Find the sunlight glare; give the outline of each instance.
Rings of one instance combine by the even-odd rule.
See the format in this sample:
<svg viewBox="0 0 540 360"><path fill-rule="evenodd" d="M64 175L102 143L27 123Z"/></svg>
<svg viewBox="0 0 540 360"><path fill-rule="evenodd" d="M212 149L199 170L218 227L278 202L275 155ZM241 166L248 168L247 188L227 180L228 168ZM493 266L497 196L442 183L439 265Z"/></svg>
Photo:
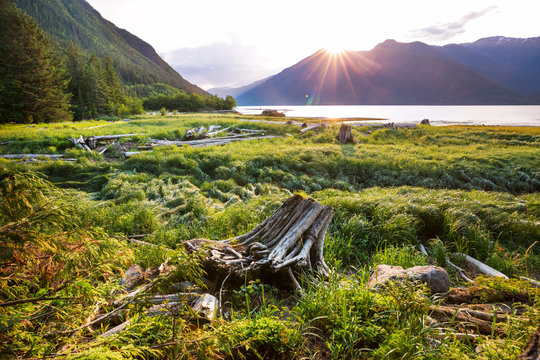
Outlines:
<svg viewBox="0 0 540 360"><path fill-rule="evenodd" d="M345 47L339 44L333 44L325 46L325 50L331 54L333 55L337 55L342 53L347 50L345 48Z"/></svg>

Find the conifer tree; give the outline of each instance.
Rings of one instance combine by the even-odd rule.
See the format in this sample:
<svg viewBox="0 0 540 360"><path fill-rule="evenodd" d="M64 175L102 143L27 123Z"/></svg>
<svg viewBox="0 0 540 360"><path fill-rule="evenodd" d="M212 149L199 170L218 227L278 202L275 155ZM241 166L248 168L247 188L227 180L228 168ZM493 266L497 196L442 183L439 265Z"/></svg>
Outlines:
<svg viewBox="0 0 540 360"><path fill-rule="evenodd" d="M21 123L45 122L69 120L71 116L68 110L69 104L69 96L63 92L67 84L67 79L64 71L55 60L48 40L33 19L17 8L12 0L0 0L0 123L16 122Z"/></svg>

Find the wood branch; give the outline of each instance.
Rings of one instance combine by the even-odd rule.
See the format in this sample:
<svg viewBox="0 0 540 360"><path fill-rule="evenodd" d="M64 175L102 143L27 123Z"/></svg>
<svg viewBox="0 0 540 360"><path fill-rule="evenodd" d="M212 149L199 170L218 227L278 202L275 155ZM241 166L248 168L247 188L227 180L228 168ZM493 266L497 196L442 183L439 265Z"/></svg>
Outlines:
<svg viewBox="0 0 540 360"><path fill-rule="evenodd" d="M420 243L419 247L422 254L426 256L429 256L427 252L425 247L421 244Z"/></svg>
<svg viewBox="0 0 540 360"><path fill-rule="evenodd" d="M214 126L214 128L211 127L213 126L210 126L207 134L210 136L216 135L222 132L224 132L230 129L230 127L227 127L223 129L218 129L222 126Z"/></svg>
<svg viewBox="0 0 540 360"><path fill-rule="evenodd" d="M431 334L428 336L432 338L439 339L454 338L458 340L477 340L477 339L482 337L483 336L476 334L464 333L444 332L440 332L442 333L435 334Z"/></svg>
<svg viewBox="0 0 540 360"><path fill-rule="evenodd" d="M323 249L325 235L333 215L333 209L329 206L325 206L311 199L306 199L298 194L286 200L273 214L260 224L246 234L230 239L222 241L213 241L202 239L191 240L184 243L188 251L195 251L199 249L206 249L208 255L206 262L208 274L213 274L218 277L233 274L238 279L242 279L246 276L252 278L259 278L273 282L280 286L297 290L301 293L301 288L294 274L305 272L313 272L324 277L329 276L329 270L324 261Z"/></svg>
<svg viewBox="0 0 540 360"><path fill-rule="evenodd" d="M40 302L42 301L63 300L70 300L77 299L77 297L40 297L36 298L22 299L0 303L0 307L6 307L13 306L21 304L30 303Z"/></svg>
<svg viewBox="0 0 540 360"><path fill-rule="evenodd" d="M468 277L463 269L454 264L448 259L446 259L446 262L452 267L456 270L457 270L460 275L464 280L471 283L475 282Z"/></svg>
<svg viewBox="0 0 540 360"><path fill-rule="evenodd" d="M465 265L486 275L508 279L506 275L494 269L472 257L461 253L456 253L455 255L464 259Z"/></svg>
<svg viewBox="0 0 540 360"><path fill-rule="evenodd" d="M69 138L69 142L70 141L75 145L78 147L90 152L92 152L92 150L90 149L81 135L80 137L76 139L74 138Z"/></svg>
<svg viewBox="0 0 540 360"><path fill-rule="evenodd" d="M4 141L6 142L1 142L0 145L5 145L17 142L15 141Z"/></svg>
<svg viewBox="0 0 540 360"><path fill-rule="evenodd" d="M159 247L158 245L150 243L144 241L138 240L132 238L128 238L127 241L138 245L141 245L155 247Z"/></svg>

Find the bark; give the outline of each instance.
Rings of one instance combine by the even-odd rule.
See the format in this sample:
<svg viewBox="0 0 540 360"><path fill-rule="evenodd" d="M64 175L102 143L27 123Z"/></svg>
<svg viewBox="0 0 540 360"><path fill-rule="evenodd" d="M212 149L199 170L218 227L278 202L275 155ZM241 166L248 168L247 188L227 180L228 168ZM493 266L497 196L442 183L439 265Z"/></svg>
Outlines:
<svg viewBox="0 0 540 360"><path fill-rule="evenodd" d="M531 337L523 352L519 356L518 360L540 360L540 326Z"/></svg>
<svg viewBox="0 0 540 360"><path fill-rule="evenodd" d="M294 275L300 272L309 272L325 277L329 276L329 270L324 260L323 250L325 234L333 216L333 209L329 206L325 206L311 199L306 199L299 195L295 195L287 200L268 218L249 232L243 235L223 241L213 241L202 239L191 240L184 243L189 252L204 249L208 255L206 262L207 273L218 278L232 275L238 279L257 278L271 282L283 288L301 289Z"/></svg>
<svg viewBox="0 0 540 360"><path fill-rule="evenodd" d="M347 144L349 143L354 144L355 142L354 138L352 134L352 129L350 125L341 125L339 132L336 138L342 144Z"/></svg>

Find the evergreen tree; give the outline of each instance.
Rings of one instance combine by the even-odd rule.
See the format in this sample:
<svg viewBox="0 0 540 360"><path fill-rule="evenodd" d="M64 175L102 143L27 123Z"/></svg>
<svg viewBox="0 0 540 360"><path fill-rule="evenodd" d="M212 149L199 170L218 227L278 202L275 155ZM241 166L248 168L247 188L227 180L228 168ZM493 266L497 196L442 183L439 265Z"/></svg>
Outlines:
<svg viewBox="0 0 540 360"><path fill-rule="evenodd" d="M68 96L63 91L68 83L64 71L55 60L48 40L33 19L17 8L12 0L0 0L0 123L16 122L21 123L60 121L72 118L68 110L69 102Z"/></svg>

